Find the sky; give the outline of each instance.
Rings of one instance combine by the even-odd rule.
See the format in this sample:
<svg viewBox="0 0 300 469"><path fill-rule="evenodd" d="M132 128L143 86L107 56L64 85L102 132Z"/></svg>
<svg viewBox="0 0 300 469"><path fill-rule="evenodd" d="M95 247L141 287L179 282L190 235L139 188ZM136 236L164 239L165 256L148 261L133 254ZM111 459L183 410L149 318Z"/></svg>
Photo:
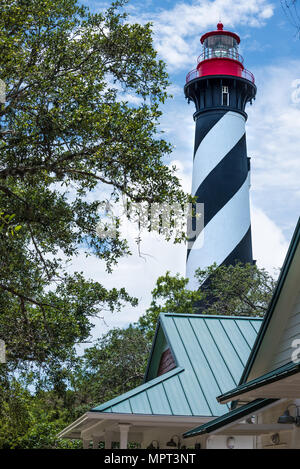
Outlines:
<svg viewBox="0 0 300 469"><path fill-rule="evenodd" d="M190 191L194 137L193 104L188 105L184 97L183 89L186 74L196 67L197 57L201 52L200 38L203 33L216 29L217 21L222 20L225 29L238 33L241 39L240 52L244 57L246 68L256 75L257 95L254 105L247 108L248 118L246 126L248 154L251 158L251 189L250 193L252 233L254 257L259 266L273 272L281 266L299 216L300 194L299 178L300 174L299 144L300 140L300 40L279 1L257 0L201 0L187 1L165 0L131 0L126 8L130 15L130 21L145 22L151 21L153 25L155 49L166 63L172 84L170 88L173 98L164 105L160 128L165 132L165 138L173 144L174 150L166 164L176 164L184 190ZM133 228L127 226L125 230L133 255L122 259L112 274L106 274L104 264L92 256L86 258L83 254L75 258L70 269L83 271L89 277L104 284L107 288L116 287L125 287L129 293L140 300L137 308L125 307L121 312L105 315L105 321L97 320L93 332L94 339L114 327L125 327L144 313L151 300L151 292L158 276L168 271L185 275L186 246L168 243L154 235L144 234L141 248L143 256L139 255L134 239L136 234ZM100 11L107 3L94 0L83 0L93 12Z"/></svg>

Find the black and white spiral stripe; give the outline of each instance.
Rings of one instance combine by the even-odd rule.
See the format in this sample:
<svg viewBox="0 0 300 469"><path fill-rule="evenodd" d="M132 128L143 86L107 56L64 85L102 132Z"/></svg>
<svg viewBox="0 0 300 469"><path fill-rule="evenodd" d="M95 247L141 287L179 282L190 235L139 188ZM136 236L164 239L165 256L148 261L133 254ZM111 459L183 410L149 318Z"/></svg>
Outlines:
<svg viewBox="0 0 300 469"><path fill-rule="evenodd" d="M234 264L237 260L243 262L252 262L252 252L249 199L250 176L246 145L245 124L245 118L242 114L232 111L217 110L212 112L202 114L196 122L196 131L192 186L192 194L197 196L197 201L204 204L204 228L189 247L187 254L186 275L189 280L189 288L196 289L199 285L195 282L194 273L197 268L205 268L215 262L219 265L224 264Z"/></svg>

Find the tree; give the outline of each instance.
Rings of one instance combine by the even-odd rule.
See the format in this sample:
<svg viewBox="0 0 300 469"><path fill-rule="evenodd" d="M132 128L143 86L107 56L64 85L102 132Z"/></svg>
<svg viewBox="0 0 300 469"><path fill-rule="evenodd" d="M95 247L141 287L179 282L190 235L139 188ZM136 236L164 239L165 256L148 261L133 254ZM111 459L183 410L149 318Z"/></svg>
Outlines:
<svg viewBox="0 0 300 469"><path fill-rule="evenodd" d="M6 0L0 6L0 62L1 78L6 84L6 102L0 108L0 203L2 224L0 234L0 336L6 342L10 367L28 361L43 366L47 361L66 360L74 344L86 340L91 330L91 318L102 314L103 310L119 310L124 302L137 303L122 289L106 290L101 284L84 278L80 273L73 275L67 274L67 262L82 251L105 261L109 272L121 256L129 253L126 241L122 239L118 230L115 236L97 236L96 227L101 218L98 209L108 198L113 204L125 195L128 203L184 203L186 199L174 171L164 164L164 159L171 151L170 145L161 137L158 126L160 114L159 106L167 97L168 80L164 64L155 56L150 25L130 24L123 10L124 2L119 0L101 14L92 14L73 0Z"/></svg>
<svg viewBox="0 0 300 469"><path fill-rule="evenodd" d="M299 38L300 30L300 14L299 10L298 1L296 0L281 0L280 2L285 15L287 19L292 25L296 30L297 35Z"/></svg>
<svg viewBox="0 0 300 469"><path fill-rule="evenodd" d="M33 395L23 386L20 380L13 379L1 383L0 392L0 449L33 449L37 448L41 449L54 448L81 448L81 442L77 441L73 441L61 440L56 437L59 431L67 425L74 415L66 404L66 402L53 392L41 393Z"/></svg>
<svg viewBox="0 0 300 469"><path fill-rule="evenodd" d="M205 314L229 315L242 316L258 316L262 317L266 312L274 290L276 283L275 279L263 268L259 268L254 264L249 264L235 263L237 264L227 266L223 265L219 267L215 265L211 266L204 270L198 269L196 275L200 285L205 285L205 279L210 278L206 288L201 288L203 295L203 307Z"/></svg>
<svg viewBox="0 0 300 469"><path fill-rule="evenodd" d="M195 291L187 289L188 279L182 277L178 274L171 276L169 271L163 276L161 276L157 279L156 286L152 291L152 299L150 307L146 311L146 313L139 318L138 325L141 330L146 333L147 337L152 341L158 317L160 313L187 313L189 314L196 313L198 309L197 304L203 297L202 291L198 290Z"/></svg>
<svg viewBox="0 0 300 469"><path fill-rule="evenodd" d="M79 447L77 442L65 442L57 439L57 433L92 407L105 402L141 384L143 377L159 312L184 313L198 313L198 302L205 307L204 314L222 314L256 316L265 312L275 284L274 279L263 269L259 269L255 266L238 264L234 266L210 267L196 273L201 284L209 275L210 281L206 290L191 291L187 287L188 280L177 275L173 277L168 273L157 280L157 284L153 292L153 299L150 307L135 326L131 325L124 329L113 329L99 339L95 345L86 349L82 357L75 356L62 363L53 364L45 376L45 383L34 376L35 390L34 396L28 392L28 374L18 374L18 381L7 376L0 377L0 448L36 448ZM216 302L207 301L212 294Z"/></svg>
<svg viewBox="0 0 300 469"><path fill-rule="evenodd" d="M276 284L275 280L265 269L261 269L254 265L237 263L236 265L222 266L213 265L203 270L198 269L195 275L199 282L199 290L193 291L187 288L188 280L177 275L172 277L168 271L165 276L158 278L156 286L152 292L152 302L145 314L138 321L139 326L149 338L152 338L155 330L157 319L160 313L166 312L173 313L197 313L219 315L250 316L263 316L266 311Z"/></svg>
<svg viewBox="0 0 300 469"><path fill-rule="evenodd" d="M88 404L88 409L92 406L100 404L132 389L142 383L148 356L150 351L151 343L143 333L137 328L131 325L125 329L116 328L111 330L97 341L95 345L85 350L81 366L76 374L75 385L76 391L78 398L78 405L82 406Z"/></svg>

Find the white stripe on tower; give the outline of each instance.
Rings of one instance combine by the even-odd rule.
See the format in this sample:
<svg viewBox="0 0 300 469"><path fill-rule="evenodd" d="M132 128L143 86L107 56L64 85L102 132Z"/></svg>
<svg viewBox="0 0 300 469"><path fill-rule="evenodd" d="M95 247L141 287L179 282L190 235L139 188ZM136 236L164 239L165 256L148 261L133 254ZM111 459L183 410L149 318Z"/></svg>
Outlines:
<svg viewBox="0 0 300 469"><path fill-rule="evenodd" d="M194 195L202 182L209 174L220 162L223 158L235 145L245 133L245 118L239 113L229 111L223 115L206 135L201 142L195 154L193 166L192 187L192 195Z"/></svg>
<svg viewBox="0 0 300 469"><path fill-rule="evenodd" d="M211 220L197 238L188 257L186 265L186 276L189 280L188 288L195 290L198 289L199 285L194 276L195 271L199 268L204 269L208 266L212 265L214 262L220 265L225 261L245 237L249 231L250 227L249 187L250 181L250 173L241 188L219 212Z"/></svg>

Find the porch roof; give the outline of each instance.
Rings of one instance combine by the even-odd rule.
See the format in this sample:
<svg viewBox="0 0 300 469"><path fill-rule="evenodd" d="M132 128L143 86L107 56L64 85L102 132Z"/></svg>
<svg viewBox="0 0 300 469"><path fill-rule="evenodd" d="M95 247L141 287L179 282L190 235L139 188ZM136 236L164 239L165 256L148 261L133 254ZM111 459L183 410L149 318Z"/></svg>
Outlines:
<svg viewBox="0 0 300 469"><path fill-rule="evenodd" d="M274 370L248 382L238 386L234 389L217 397L218 401L222 403L226 403L235 399L254 399L259 397L282 398L294 397L295 398L299 397L300 379L299 370L300 372L300 363L290 362Z"/></svg>
<svg viewBox="0 0 300 469"><path fill-rule="evenodd" d="M275 399L258 399L253 401L231 411L226 414L219 417L210 421L187 432L183 436L184 438L188 438L197 436L208 433L212 433L221 428L224 428L229 425L239 421L248 416L253 414L259 410L272 404L278 400ZM254 430L255 425L252 425Z"/></svg>

